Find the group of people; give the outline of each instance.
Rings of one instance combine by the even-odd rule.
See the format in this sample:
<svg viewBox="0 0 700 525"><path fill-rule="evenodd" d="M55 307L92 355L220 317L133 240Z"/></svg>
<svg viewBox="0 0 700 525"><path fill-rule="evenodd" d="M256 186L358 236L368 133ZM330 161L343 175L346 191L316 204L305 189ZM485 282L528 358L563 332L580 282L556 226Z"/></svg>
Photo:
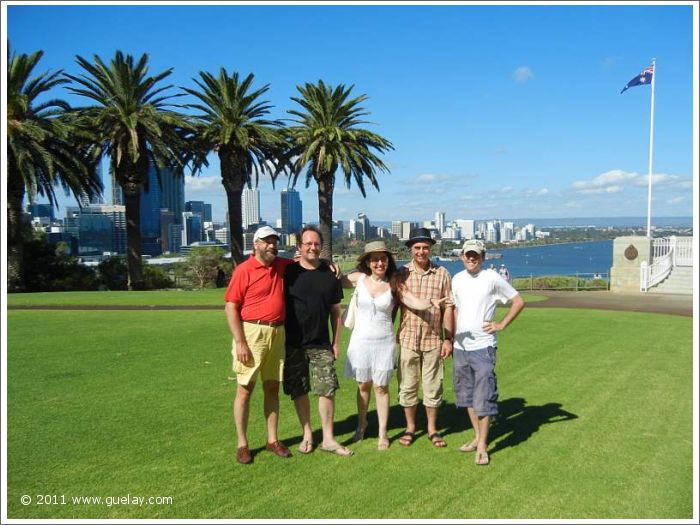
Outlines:
<svg viewBox="0 0 700 525"><path fill-rule="evenodd" d="M431 262L430 249L435 242L426 228L413 229L407 242L412 260L400 269L383 241L368 242L358 260L357 271L344 276L335 265L321 259L322 233L312 225L303 228L298 238L298 257L294 260L277 257L278 232L266 225L254 233L254 254L235 269L225 295L227 320L233 336L233 367L238 379L233 411L238 441L237 462L247 464L253 461L247 438L250 398L257 380L262 380L267 434L266 449L285 459L292 454L278 438L279 386L293 399L303 435L297 452L307 454L314 450L309 393L317 395L322 432L321 450L341 456L352 456L354 451L336 441L333 430L335 393L339 387L335 364L340 354L342 288L355 288L356 316L346 355L345 374L357 382L358 425L351 441L364 440L371 393L375 393L378 422L378 450L388 450L389 382L398 367L399 403L403 408L407 425L398 442L409 447L417 437L416 417L421 386L426 413L428 438L436 448L448 445L437 429L437 412L443 401L444 359L454 356L453 376L457 407L466 408L474 430L474 439L459 448L464 452L476 452L475 464L488 465L487 439L490 420L497 413L496 358L496 333L506 328L525 306L521 296L497 272L484 270L485 247L478 239L465 242L461 251L465 270L451 278L447 270ZM500 323L494 320L496 301L511 302L510 309ZM394 335L394 316L400 312L399 331ZM395 352L396 341L400 348L397 368Z"/></svg>

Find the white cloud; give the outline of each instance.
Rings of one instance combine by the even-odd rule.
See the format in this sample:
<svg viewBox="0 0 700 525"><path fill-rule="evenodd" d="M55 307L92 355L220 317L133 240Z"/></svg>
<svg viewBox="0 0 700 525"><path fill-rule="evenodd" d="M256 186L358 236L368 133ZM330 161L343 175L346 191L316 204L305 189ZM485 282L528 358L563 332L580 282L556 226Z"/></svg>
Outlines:
<svg viewBox="0 0 700 525"><path fill-rule="evenodd" d="M597 176L591 180L585 181L575 181L572 186L575 191L583 193L602 193L619 191L621 183L628 182L634 183L640 176L637 172L625 172L621 170L612 170ZM607 188L613 188L611 191Z"/></svg>
<svg viewBox="0 0 700 525"><path fill-rule="evenodd" d="M506 193L510 192L514 189L513 188L512 186L506 186L500 189L501 192Z"/></svg>
<svg viewBox="0 0 700 525"><path fill-rule="evenodd" d="M546 188L541 188L536 194L536 196L543 196L549 193L549 190Z"/></svg>
<svg viewBox="0 0 700 525"><path fill-rule="evenodd" d="M517 83L521 84L525 83L534 78L534 74L530 67L525 66L521 66L516 68L513 73L513 77Z"/></svg>
<svg viewBox="0 0 700 525"><path fill-rule="evenodd" d="M416 183L422 184L427 183L443 182L448 180L451 178L447 175L431 174L423 174L416 177L414 181Z"/></svg>
<svg viewBox="0 0 700 525"><path fill-rule="evenodd" d="M221 183L221 178L216 176L197 176L193 177L185 177L185 188L187 192L209 191L220 188L223 192L223 187Z"/></svg>
<svg viewBox="0 0 700 525"><path fill-rule="evenodd" d="M668 205L669 204L678 204L683 202L686 200L685 197L679 196L678 197L672 198L666 201Z"/></svg>

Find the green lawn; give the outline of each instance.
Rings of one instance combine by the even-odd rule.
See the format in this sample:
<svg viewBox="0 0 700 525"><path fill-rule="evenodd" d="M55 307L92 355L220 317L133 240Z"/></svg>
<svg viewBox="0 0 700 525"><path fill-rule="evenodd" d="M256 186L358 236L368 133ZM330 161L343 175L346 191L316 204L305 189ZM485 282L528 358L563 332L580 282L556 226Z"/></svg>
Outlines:
<svg viewBox="0 0 700 525"><path fill-rule="evenodd" d="M17 293L7 295L8 306L30 306L34 307L42 305L51 306L134 306L164 306L168 305L179 306L223 306L225 289L204 289L202 290L166 290L148 291L58 292L28 293L23 294ZM541 301L548 299L544 296L531 294L521 294L527 302ZM346 291L345 303L349 300L350 294Z"/></svg>
<svg viewBox="0 0 700 525"><path fill-rule="evenodd" d="M692 518L692 408L692 319L687 317L587 310L533 308L525 311L502 336L498 367L501 417L492 427L492 465L475 467L472 454L458 453L457 447L472 436L465 413L455 410L450 365L447 361L446 400L438 421L449 447L436 450L424 434L408 449L394 441L403 429L402 411L396 404L396 382L392 382L391 448L385 453L376 452L376 415L370 413L369 439L355 446L356 456L342 459L319 451L282 460L263 450L262 392L254 393L249 435L256 459L249 467L235 463L235 434L230 410L236 383L230 368L230 339L222 311L9 311L7 384L8 518L76 518L369 519L604 518ZM336 431L341 441L349 440L356 425L355 386L343 376L337 398ZM72 496L117 496L172 497L170 505L74 505ZM279 435L294 450L301 437L292 403L283 396ZM66 504L37 505L37 495L64 496ZM31 495L32 503L21 505L22 495Z"/></svg>

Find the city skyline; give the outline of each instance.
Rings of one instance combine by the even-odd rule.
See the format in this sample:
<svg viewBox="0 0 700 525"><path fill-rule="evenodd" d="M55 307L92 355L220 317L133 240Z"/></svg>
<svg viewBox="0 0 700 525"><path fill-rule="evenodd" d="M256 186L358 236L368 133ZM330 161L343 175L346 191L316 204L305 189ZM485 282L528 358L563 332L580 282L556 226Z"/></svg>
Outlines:
<svg viewBox="0 0 700 525"><path fill-rule="evenodd" d="M379 175L380 192L370 187L364 200L354 184L349 190L338 180L334 197L334 219L349 220L364 211L373 221L390 221L398 209L406 220L424 220L443 210L448 218L487 220L508 211L509 218L542 218L646 216L650 87L640 85L620 94L622 87L656 58L657 68L652 224L655 217L693 216L694 174L697 170L696 124L697 32L693 25L694 5L555 5L551 6L405 5L378 6L340 5L76 6L4 5L7 34L14 52L46 51L38 69L76 71L75 55L111 57L117 48L134 54L149 53L152 73L175 67L167 83L190 87L199 70L254 72L257 86L270 83L269 99L275 107L272 116L287 119L297 85L318 80L355 85L353 94L367 94L368 127L392 141L396 149L384 157L391 173ZM185 177L186 199L211 202L214 220L222 221L226 212L217 159L212 155L211 164L199 177ZM261 217L273 224L279 216L279 194L288 181L260 178ZM291 45L300 60L285 64L285 54L274 54L286 27L307 23L315 19L313 32L299 31ZM319 221L315 184L306 189L300 176L299 190L305 223ZM208 25L207 39L177 39L171 28L186 21ZM340 21L351 23L371 38L348 45L333 37ZM263 18L270 32L265 38L256 38L253 21ZM645 28L643 39L628 39L621 27ZM238 50L229 34L251 39L255 44ZM51 93L77 106L86 102L59 90ZM207 45L213 38L234 51L222 52ZM76 201L60 196L60 216ZM65 39L64 34L79 31L85 36L77 42ZM107 176L104 196L112 195ZM319 38L329 45L312 45Z"/></svg>

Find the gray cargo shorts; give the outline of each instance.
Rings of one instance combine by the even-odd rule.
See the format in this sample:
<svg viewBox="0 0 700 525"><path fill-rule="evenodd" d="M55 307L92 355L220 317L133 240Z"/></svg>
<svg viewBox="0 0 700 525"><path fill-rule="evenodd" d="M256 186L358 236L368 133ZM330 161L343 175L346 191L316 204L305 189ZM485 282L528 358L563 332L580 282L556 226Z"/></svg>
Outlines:
<svg viewBox="0 0 700 525"><path fill-rule="evenodd" d="M453 353L453 381L457 407L473 407L477 416L494 416L498 414L497 402L498 392L495 370L496 358L496 348L490 346L482 349L467 351L455 349Z"/></svg>

